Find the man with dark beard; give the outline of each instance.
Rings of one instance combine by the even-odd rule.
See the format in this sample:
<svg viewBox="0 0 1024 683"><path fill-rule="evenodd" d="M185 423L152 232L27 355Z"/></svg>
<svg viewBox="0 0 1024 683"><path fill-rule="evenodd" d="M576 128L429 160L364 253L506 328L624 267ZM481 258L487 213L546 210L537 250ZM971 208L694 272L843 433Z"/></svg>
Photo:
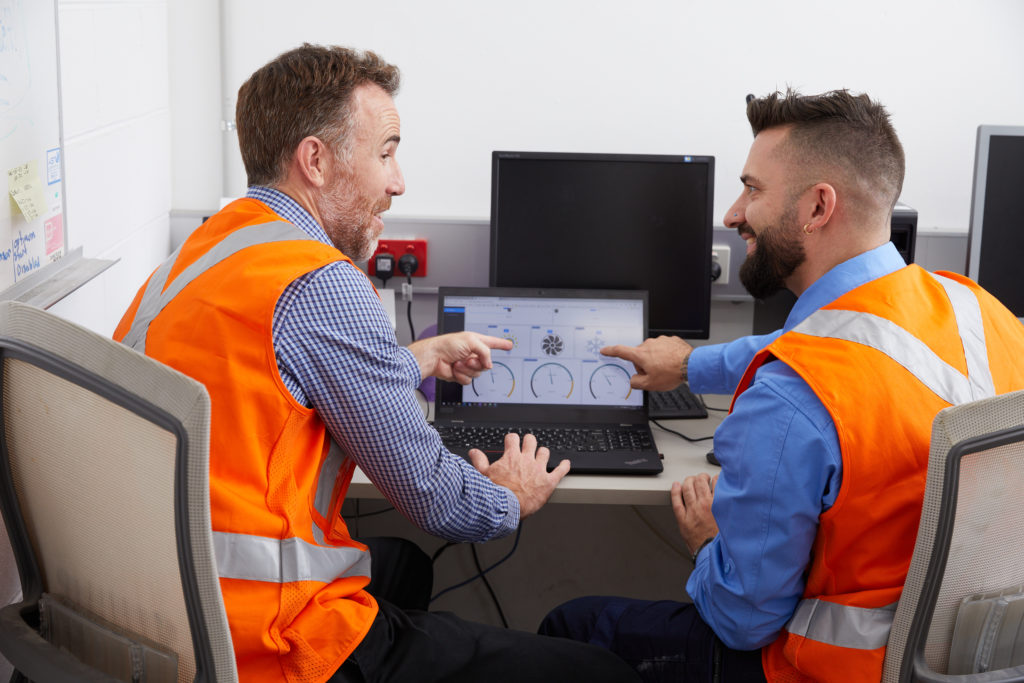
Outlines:
<svg viewBox="0 0 1024 683"><path fill-rule="evenodd" d="M210 503L217 569L240 679L247 682L462 681L632 680L636 675L615 655L594 646L467 622L451 614L427 612L432 577L430 559L410 543L363 543L351 535L340 510L357 464L400 513L426 532L454 541L482 541L506 535L544 504L569 467L567 460L547 473L548 451L530 437L507 436L504 456L490 465L481 452L473 465L447 451L420 411L412 392L427 375L466 383L491 366L490 349L512 347L508 341L467 332L431 338L400 348L372 283L353 263L369 257L384 226L380 216L406 187L396 156L401 126L393 98L399 83L398 69L371 53L304 45L259 68L240 88L235 118L249 191L206 221L147 281L118 327L114 337L204 383L211 396Z"/></svg>
<svg viewBox="0 0 1024 683"><path fill-rule="evenodd" d="M865 96L836 90L819 96L773 95L749 102L747 112L755 137L740 179L744 188L724 219L748 244L740 278L752 295L763 298L784 286L799 296L782 330L770 335L694 349L678 338L658 337L635 347L609 347L602 352L634 362L633 387L663 391L687 380L699 392L735 393L731 412L715 433L715 452L723 468L715 479L704 474L671 484L670 498L679 530L696 564L686 586L693 604L604 597L579 598L552 611L539 631L602 645L626 658L649 681L880 681L886 642L912 553L921 510L932 420L945 407L1024 388L1024 328L1004 306L966 277L907 266L889 240L891 211L899 195L904 175L904 153L885 109Z"/></svg>

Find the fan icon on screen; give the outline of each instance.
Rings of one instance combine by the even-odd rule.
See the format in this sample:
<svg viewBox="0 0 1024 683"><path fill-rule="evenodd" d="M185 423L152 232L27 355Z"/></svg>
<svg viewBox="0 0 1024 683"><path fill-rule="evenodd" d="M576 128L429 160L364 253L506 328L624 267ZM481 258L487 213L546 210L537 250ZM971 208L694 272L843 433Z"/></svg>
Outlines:
<svg viewBox="0 0 1024 683"><path fill-rule="evenodd" d="M541 349L546 355L553 356L558 355L564 350L564 344L562 339L556 334L550 334L541 339Z"/></svg>

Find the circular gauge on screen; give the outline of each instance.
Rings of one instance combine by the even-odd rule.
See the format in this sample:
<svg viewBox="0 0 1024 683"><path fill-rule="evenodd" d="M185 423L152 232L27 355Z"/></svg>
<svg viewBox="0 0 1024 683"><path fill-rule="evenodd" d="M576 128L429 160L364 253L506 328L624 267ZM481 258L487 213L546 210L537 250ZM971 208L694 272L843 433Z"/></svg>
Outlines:
<svg viewBox="0 0 1024 683"><path fill-rule="evenodd" d="M473 379L471 385L476 396L485 400L490 400L510 397L515 388L515 378L511 369L505 364L494 360L492 368L488 371Z"/></svg>
<svg viewBox="0 0 1024 683"><path fill-rule="evenodd" d="M535 397L543 399L568 399L573 390L574 379L570 371L559 363L549 362L541 365L533 371L530 381L530 388Z"/></svg>
<svg viewBox="0 0 1024 683"><path fill-rule="evenodd" d="M621 366L614 364L604 364L595 369L589 380L589 386L590 392L595 399L616 402L627 399L631 393L630 376L627 370Z"/></svg>

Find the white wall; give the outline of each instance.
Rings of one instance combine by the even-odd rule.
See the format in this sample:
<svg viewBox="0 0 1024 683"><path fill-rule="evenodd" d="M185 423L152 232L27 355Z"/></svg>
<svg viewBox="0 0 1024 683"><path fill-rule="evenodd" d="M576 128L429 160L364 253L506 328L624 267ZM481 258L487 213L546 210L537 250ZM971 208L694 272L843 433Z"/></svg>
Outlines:
<svg viewBox="0 0 1024 683"><path fill-rule="evenodd" d="M810 93L841 86L868 92L888 105L908 151L908 172L903 199L919 211L922 231L967 229L975 128L979 123L1024 123L1024 44L1016 34L1024 23L1024 2L1003 0L975 3L871 0L825 4L796 0L781 6L746 0L720 3L662 0L637 0L633 3L526 0L512 4L445 0L430 2L338 3L327 0L294 0L285 6L271 0L59 0L70 247L83 246L86 257L121 259L114 267L54 307L55 312L109 334L136 289L169 248L169 209L190 214L186 226L217 207L220 197L244 189L236 151L224 163L223 143L236 150L231 135L220 130L239 84L260 64L303 41L344 44L376 50L402 68L405 81L397 102L403 117L402 161L409 190L391 209L395 216L486 218L489 213L489 154L494 149L714 154L717 158L716 216L721 215L733 196L749 140L742 105L742 96L792 85Z"/></svg>
<svg viewBox="0 0 1024 683"><path fill-rule="evenodd" d="M174 0L168 5L172 137L174 141L172 176L172 205L176 211L190 211L208 215L209 209L217 209L222 192L223 154L221 148L226 137L221 130L222 113L221 88L221 28L219 2L208 0Z"/></svg>
<svg viewBox="0 0 1024 683"><path fill-rule="evenodd" d="M709 154L717 157L716 218L721 216L739 189L738 177L750 142L742 99L748 93L762 94L791 85L808 94L841 87L867 92L887 105L907 150L908 170L903 200L919 211L921 229L967 230L976 126L983 123L1024 124L1024 43L1018 36L1024 21L1024 3L1014 0L968 3L944 0L767 3L757 0L700 3L693 0L528 0L494 3L453 0L338 3L331 0L295 0L285 10L274 0L221 0L225 9L225 92L229 98L253 70L277 54L304 41L348 45L377 51L403 70L403 87L397 101L404 123L399 157L406 174L408 192L391 207L394 216L482 218L489 215L489 158L493 149ZM230 194L244 190L238 157L229 160ZM191 142L175 139L176 148Z"/></svg>
<svg viewBox="0 0 1024 683"><path fill-rule="evenodd" d="M168 87L168 29L166 0L59 0L59 14L62 100L66 173L67 220L70 248L83 247L84 257L119 260L107 271L52 307L55 313L105 334L111 334L139 285L168 252L171 197L171 144Z"/></svg>

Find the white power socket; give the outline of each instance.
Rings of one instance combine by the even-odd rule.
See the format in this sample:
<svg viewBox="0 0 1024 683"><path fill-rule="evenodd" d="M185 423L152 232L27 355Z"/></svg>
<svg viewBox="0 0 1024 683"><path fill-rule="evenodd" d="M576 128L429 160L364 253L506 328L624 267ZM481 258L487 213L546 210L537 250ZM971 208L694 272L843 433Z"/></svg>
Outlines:
<svg viewBox="0 0 1024 683"><path fill-rule="evenodd" d="M728 245L713 245L711 253L712 262L717 262L721 268L721 273L718 279L714 280L712 284L717 285L726 285L729 283L730 267L730 254L731 250Z"/></svg>

